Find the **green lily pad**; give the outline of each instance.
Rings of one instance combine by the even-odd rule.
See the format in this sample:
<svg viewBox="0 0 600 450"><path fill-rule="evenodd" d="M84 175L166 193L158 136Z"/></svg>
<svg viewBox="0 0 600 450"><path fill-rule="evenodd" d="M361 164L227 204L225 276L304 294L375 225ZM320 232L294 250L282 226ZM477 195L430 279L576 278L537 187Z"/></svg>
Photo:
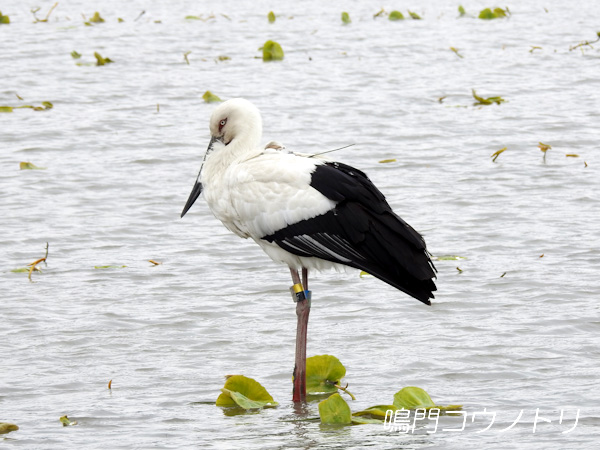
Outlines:
<svg viewBox="0 0 600 450"><path fill-rule="evenodd" d="M321 423L326 424L347 425L352 423L352 416L350 408L344 399L337 393L335 393L325 400L324 400L318 404L319 414L321 421Z"/></svg>
<svg viewBox="0 0 600 450"><path fill-rule="evenodd" d="M271 40L265 42L262 48L263 54L263 61L267 61L284 60L284 53L280 44Z"/></svg>
<svg viewBox="0 0 600 450"><path fill-rule="evenodd" d="M323 393L336 392L338 388L334 385L339 385L340 381L344 376L346 372L345 368L337 358L331 355L317 355L306 359L306 389L307 393Z"/></svg>
<svg viewBox="0 0 600 450"><path fill-rule="evenodd" d="M207 103L218 102L222 102L222 99L216 95L209 91L206 91L203 95L202 97L205 102Z"/></svg>
<svg viewBox="0 0 600 450"><path fill-rule="evenodd" d="M0 422L0 434L6 434L10 432L19 430L19 428L16 424Z"/></svg>
<svg viewBox="0 0 600 450"><path fill-rule="evenodd" d="M274 23L276 21L276 17L272 10L268 14L268 19L269 23Z"/></svg>
<svg viewBox="0 0 600 450"><path fill-rule="evenodd" d="M421 388L415 387L406 387L395 393L393 404L399 409L415 409L419 408L428 410L432 408L437 408L443 411L447 411L458 410L462 408L462 405L448 405L446 406L436 405L432 400L428 393Z"/></svg>
<svg viewBox="0 0 600 450"><path fill-rule="evenodd" d="M351 20L349 14L346 12L342 12L341 17L342 22L345 24L350 24L351 22Z"/></svg>
<svg viewBox="0 0 600 450"><path fill-rule="evenodd" d="M37 166L34 164L30 162L20 162L20 170L44 170L47 168Z"/></svg>
<svg viewBox="0 0 600 450"><path fill-rule="evenodd" d="M404 19L404 15L400 12L395 10L389 13L388 19L394 21L398 20L402 20Z"/></svg>
<svg viewBox="0 0 600 450"><path fill-rule="evenodd" d="M10 22L9 16L3 15L0 11L0 24L9 24Z"/></svg>
<svg viewBox="0 0 600 450"><path fill-rule="evenodd" d="M222 392L217 399L216 406L225 407L234 407L238 406L244 409L256 409L266 407L271 407L278 406L278 403L274 401L272 397L262 385L253 379L240 375L235 375L228 378L224 386L221 390Z"/></svg>
<svg viewBox="0 0 600 450"><path fill-rule="evenodd" d="M356 412L351 415L356 416L369 416L373 418L385 418L387 410L397 411L396 410L400 409L394 405L375 405L364 410Z"/></svg>

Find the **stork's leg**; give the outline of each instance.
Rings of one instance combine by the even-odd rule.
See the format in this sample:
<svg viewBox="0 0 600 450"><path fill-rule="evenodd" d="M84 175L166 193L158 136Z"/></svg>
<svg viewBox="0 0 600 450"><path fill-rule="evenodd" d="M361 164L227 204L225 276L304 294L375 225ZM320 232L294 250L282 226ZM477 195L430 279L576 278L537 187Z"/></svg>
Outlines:
<svg viewBox="0 0 600 450"><path fill-rule="evenodd" d="M297 271L290 268L292 278L294 285L292 289L296 303L297 325L295 365L293 377L293 402L299 402L305 400L306 394L306 357L307 329L310 310L310 294L307 290L308 278L308 274L307 269L303 268L302 273L303 281L305 285L303 286Z"/></svg>

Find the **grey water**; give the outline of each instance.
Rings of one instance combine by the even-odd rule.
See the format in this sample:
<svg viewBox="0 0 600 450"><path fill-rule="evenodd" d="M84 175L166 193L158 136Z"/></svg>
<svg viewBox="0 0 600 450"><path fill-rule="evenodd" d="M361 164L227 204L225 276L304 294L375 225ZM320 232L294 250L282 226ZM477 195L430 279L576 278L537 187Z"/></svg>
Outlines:
<svg viewBox="0 0 600 450"><path fill-rule="evenodd" d="M185 2L60 1L47 22L33 23L32 3L4 1L0 10L12 23L0 26L0 107L53 102L52 110L16 109L0 116L0 422L16 423L21 430L0 437L2 448L411 448L593 448L600 435L600 372L599 247L600 45L570 47L595 38L599 28L596 2L533 1L509 3L509 18L486 21L473 17L492 2L462 1L468 17L458 17L459 2ZM262 109L265 141L277 140L296 152L316 153L354 144L329 156L366 171L397 213L424 235L438 270L436 299L429 308L374 278L354 272L313 274L308 355L333 354L346 366L352 411L392 402L393 394L405 386L423 387L437 404L462 404L466 416L443 416L437 430L426 420L409 433L387 432L381 424L327 429L311 418L318 418L318 401L299 412L290 400L296 320L288 270L272 263L256 245L228 233L200 199L183 220L179 218L209 140L208 119L214 107L201 99L207 89L222 98L245 97ZM260 382L281 405L277 408L230 417L214 404L227 374L243 374ZM268 38L282 44L285 60L264 64L259 49ZM373 17L381 9L417 12L423 19L395 22ZM47 242L49 255L41 273L12 272L44 256ZM501 105L474 105L473 88L482 97L503 97ZM115 62L95 67L94 51ZM54 2L43 2L35 16L43 19ZM30 162L46 170L19 170L19 162ZM98 10L106 22L83 25ZM58 417L66 415L79 424L63 428ZM348 11L353 23L343 26L340 12ZM271 9L278 16L274 24L266 20ZM537 144L552 145L544 157ZM490 156L506 146L494 163Z"/></svg>

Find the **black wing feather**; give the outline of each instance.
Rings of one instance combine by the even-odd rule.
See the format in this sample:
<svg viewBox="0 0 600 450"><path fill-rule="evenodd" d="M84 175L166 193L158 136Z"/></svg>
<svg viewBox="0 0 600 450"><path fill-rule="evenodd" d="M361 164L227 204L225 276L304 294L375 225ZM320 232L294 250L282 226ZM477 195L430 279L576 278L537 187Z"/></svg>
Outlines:
<svg viewBox="0 0 600 450"><path fill-rule="evenodd" d="M422 236L392 211L385 198L364 173L350 166L339 163L326 163L317 166L312 175L311 186L337 203L336 207L325 214L293 224L262 238L278 245L291 253L301 256L311 256L343 264L366 271L426 304L430 304L429 298L433 298L435 270Z"/></svg>

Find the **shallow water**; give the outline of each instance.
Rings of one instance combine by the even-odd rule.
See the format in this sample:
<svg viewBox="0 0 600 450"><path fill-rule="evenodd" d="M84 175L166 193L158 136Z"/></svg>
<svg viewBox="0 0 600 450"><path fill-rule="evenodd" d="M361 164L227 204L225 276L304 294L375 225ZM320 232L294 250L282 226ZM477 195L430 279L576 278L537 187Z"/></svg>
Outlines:
<svg viewBox="0 0 600 450"><path fill-rule="evenodd" d="M61 2L47 23L33 24L28 4L4 2L1 9L13 23L0 26L0 105L54 103L52 111L17 110L0 115L0 238L2 302L0 328L3 355L0 370L0 420L19 424L20 430L5 436L4 446L19 448L498 448L591 448L599 434L600 323L596 277L600 270L598 204L599 49L569 51L569 46L594 38L598 28L593 1L574 8L566 2L552 0L511 6L510 19L490 21L458 17L457 4L434 1L383 7L416 10L425 20L397 23L371 18L383 5L305 2L299 5L259 2L249 10L235 2L209 3L185 2L167 7L158 2L104 2L100 11L106 23L85 28L80 13L92 16L95 2ZM332 430L298 418L318 416L317 402L309 403L303 415L293 409L290 381L294 355L295 316L287 270L271 263L256 245L228 233L200 200L183 220L179 218L208 142L208 118L213 107L200 99L207 89L224 98L244 96L263 110L265 141L276 140L299 152L318 152L355 143L334 157L366 171L397 212L423 234L433 255L462 255L463 261L438 261L438 293L429 308L371 277L360 278L357 271L312 276L313 305L309 328L308 354L335 354L346 366L353 411L390 401L403 386L422 386L439 404L463 404L468 415L464 431L432 431L431 422L405 436L372 424ZM259 380L280 404L279 408L230 417L213 405L226 374L241 373ZM263 64L258 48L268 39L277 39L286 53L284 62ZM10 272L43 256L49 242L48 264L28 282L26 273ZM93 62L94 50L116 62L102 67L76 65L69 52L81 52L83 62ZM503 105L473 106L472 88L484 97L503 96ZM439 428L461 429L460 417L444 417ZM80 425L63 429L57 419L66 413ZM482 433L490 416L472 416L484 410L496 413L492 428ZM19 171L20 161L30 161L47 170ZM491 4L463 1L471 14ZM215 15L208 21L184 20L185 15ZM342 27L339 16L346 9L353 23ZM536 144L552 144L545 161ZM536 410L552 423L538 422L533 433ZM274 24L266 23L269 10L280 15ZM489 155L507 146L494 164ZM120 269L93 269L105 265L128 266ZM220 54L232 59L215 63Z"/></svg>

